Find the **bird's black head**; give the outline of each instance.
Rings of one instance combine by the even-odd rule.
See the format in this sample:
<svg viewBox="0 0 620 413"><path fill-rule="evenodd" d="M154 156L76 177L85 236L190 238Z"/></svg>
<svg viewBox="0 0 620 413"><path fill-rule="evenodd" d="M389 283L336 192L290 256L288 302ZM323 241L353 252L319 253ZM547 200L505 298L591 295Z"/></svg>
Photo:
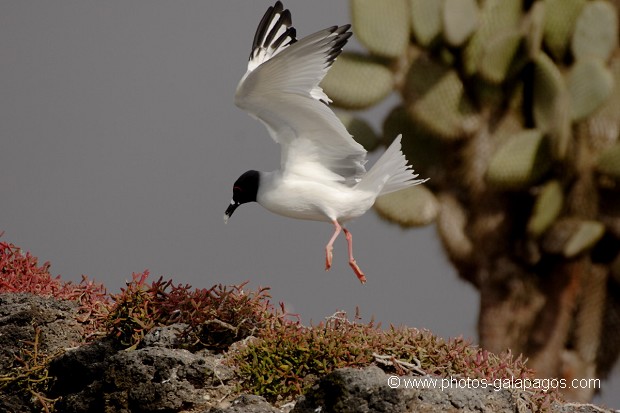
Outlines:
<svg viewBox="0 0 620 413"><path fill-rule="evenodd" d="M226 210L224 218L225 222L231 217L236 208L242 204L249 202L256 202L260 176L258 171L251 170L242 174L236 181L233 186L233 197L230 204Z"/></svg>

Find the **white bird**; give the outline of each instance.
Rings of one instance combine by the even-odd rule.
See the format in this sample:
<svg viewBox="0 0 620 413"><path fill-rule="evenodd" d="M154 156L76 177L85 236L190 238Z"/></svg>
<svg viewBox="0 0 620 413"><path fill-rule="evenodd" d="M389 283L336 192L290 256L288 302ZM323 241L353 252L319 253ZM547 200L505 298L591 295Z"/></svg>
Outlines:
<svg viewBox="0 0 620 413"><path fill-rule="evenodd" d="M241 203L257 202L271 212L298 219L332 222L335 229L326 247L326 270L331 269L333 244L342 229L348 244L349 264L361 282L366 283L366 277L353 258L351 233L344 226L345 222L359 217L371 208L378 196L423 183L427 179L417 179L401 150L400 134L367 173L365 166L367 151L355 141L327 104L330 100L319 84L351 35L350 25L330 27L297 41L289 10L285 10L279 0L267 10L256 31L247 70L236 89L235 104L265 125L270 135L281 147L281 168L271 172L247 171L238 178L233 187L233 198L225 213L225 223Z"/></svg>

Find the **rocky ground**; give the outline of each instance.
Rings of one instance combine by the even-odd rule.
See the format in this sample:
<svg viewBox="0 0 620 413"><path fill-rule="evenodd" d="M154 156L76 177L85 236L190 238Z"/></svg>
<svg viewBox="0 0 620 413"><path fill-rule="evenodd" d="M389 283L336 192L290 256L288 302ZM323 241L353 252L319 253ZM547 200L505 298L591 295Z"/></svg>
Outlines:
<svg viewBox="0 0 620 413"><path fill-rule="evenodd" d="M340 413L375 412L530 412L530 408L520 392L506 390L478 389L392 389L387 385L389 375L376 365L361 369L342 368L320 379L313 388L294 402L276 408L261 397L239 393L234 369L226 363L225 355L204 351L194 353L175 347L176 333L183 328L182 324L151 330L138 349L126 350L117 348L113 341L105 338L97 339L87 345L76 346L83 338L83 328L75 318L77 309L74 303L25 294L1 294L0 299L0 412L23 413L42 411L40 400L57 399L54 411L70 413L114 413L145 412L227 413L238 412L257 413L290 412L297 413L336 412ZM612 412L592 405L558 404L551 406L552 412ZM43 363L46 357L52 358L47 377L42 370L39 375L15 381L17 372L36 371L36 366ZM37 392L37 385L47 382L51 390L44 394Z"/></svg>

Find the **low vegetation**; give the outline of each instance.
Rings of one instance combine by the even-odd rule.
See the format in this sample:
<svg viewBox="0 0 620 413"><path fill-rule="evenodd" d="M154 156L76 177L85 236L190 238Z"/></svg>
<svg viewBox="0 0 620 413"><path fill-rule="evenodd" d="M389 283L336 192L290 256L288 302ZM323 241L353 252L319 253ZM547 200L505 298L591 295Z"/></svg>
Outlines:
<svg viewBox="0 0 620 413"><path fill-rule="evenodd" d="M108 294L103 286L84 278L78 285L50 276L50 263L38 264L37 258L10 243L0 243L0 293L29 293L78 302L78 320L87 332L80 346L99 337L112 337L120 347L128 350L139 348L146 334L153 328L183 323L177 346L193 351L204 349L226 354L228 363L235 367L238 380L237 390L260 395L277 404L292 400L313 385L321 377L341 367L363 367L374 363L397 374L429 375L439 377L461 377L494 379L513 378L533 378L533 374L521 357L514 357L509 353L495 355L477 347L460 338L444 340L427 331L413 328L389 326L386 330L374 322L362 323L358 316L350 321L344 313L337 313L316 325L306 326L280 308L271 304L267 288L245 291L246 283L230 286L216 285L208 289L197 289L160 278L149 283L147 271L133 275L132 280L117 294ZM48 365L57 354L49 354L41 350L40 336L35 327L35 340L21 343L21 349L9 371L0 375L0 392L29 392L33 402L45 411L53 411L54 401L46 396L49 384ZM544 409L558 394L541 392L530 394L534 410Z"/></svg>

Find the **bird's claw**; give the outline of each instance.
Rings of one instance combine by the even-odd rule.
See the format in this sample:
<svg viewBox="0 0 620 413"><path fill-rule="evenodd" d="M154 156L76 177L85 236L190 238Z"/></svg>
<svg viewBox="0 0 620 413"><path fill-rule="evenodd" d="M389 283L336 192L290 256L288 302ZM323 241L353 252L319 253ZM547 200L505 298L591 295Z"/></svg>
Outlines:
<svg viewBox="0 0 620 413"><path fill-rule="evenodd" d="M364 284L366 283L366 278L364 274L357 264L355 260L354 259L349 262L349 263L355 274L361 283Z"/></svg>

